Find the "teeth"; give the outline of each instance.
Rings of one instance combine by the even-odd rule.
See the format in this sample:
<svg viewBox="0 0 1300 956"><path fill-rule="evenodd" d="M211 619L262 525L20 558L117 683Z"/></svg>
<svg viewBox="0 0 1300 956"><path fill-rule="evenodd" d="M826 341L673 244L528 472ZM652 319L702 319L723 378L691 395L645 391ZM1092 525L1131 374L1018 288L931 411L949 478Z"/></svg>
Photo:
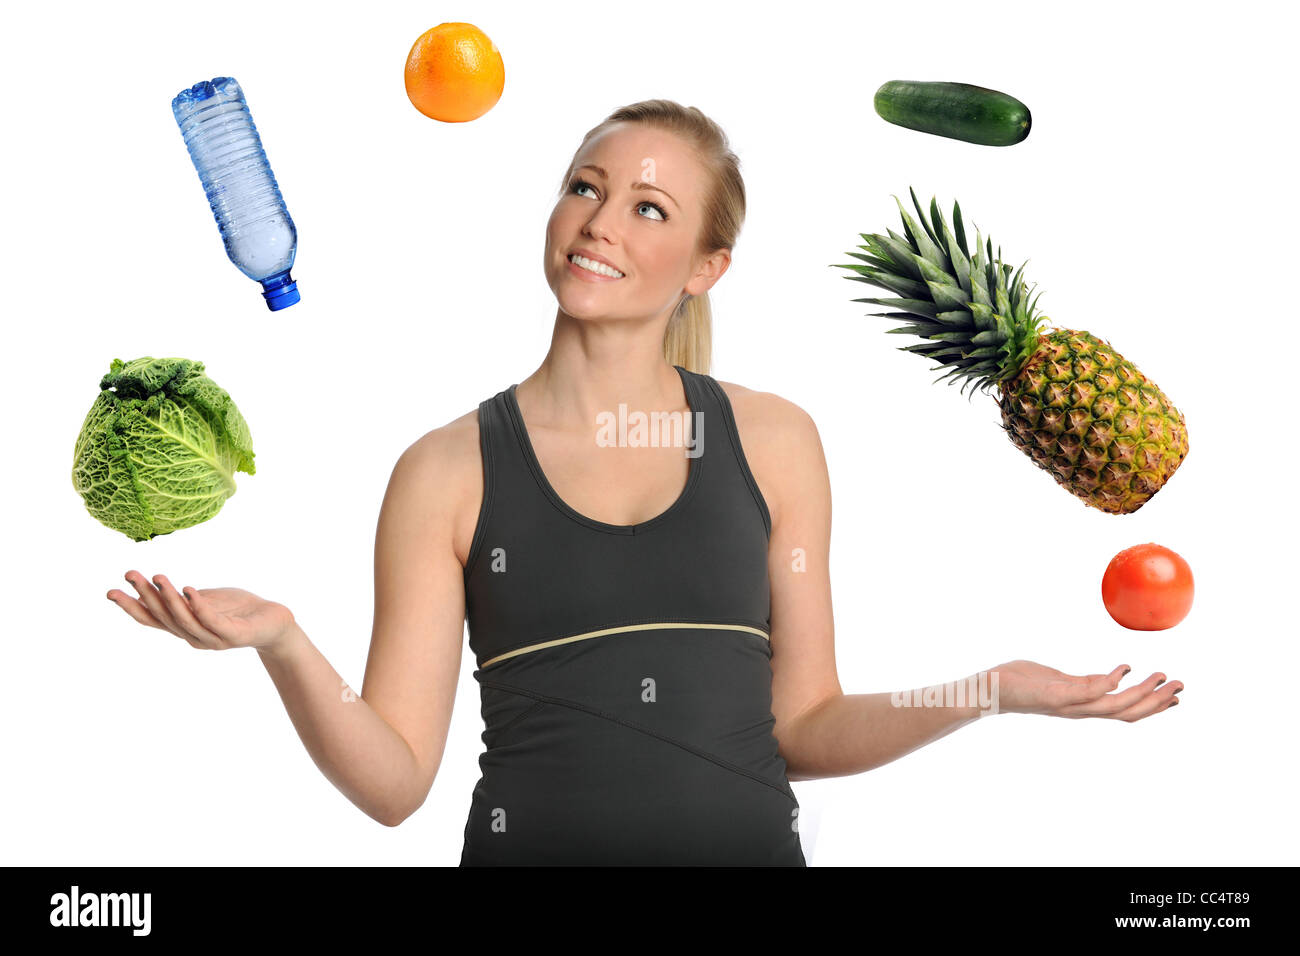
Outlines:
<svg viewBox="0 0 1300 956"><path fill-rule="evenodd" d="M575 254L570 257L570 261L589 271L616 278L621 278L623 274L602 263L597 262Z"/></svg>

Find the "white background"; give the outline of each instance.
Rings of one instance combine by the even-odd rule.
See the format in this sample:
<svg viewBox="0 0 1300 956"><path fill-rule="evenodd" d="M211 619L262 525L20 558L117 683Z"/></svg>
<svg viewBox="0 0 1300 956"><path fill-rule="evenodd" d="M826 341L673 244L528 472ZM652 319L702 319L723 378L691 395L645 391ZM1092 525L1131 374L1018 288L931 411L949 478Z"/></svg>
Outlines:
<svg viewBox="0 0 1300 956"><path fill-rule="evenodd" d="M1289 350L1295 327L1294 21L1280 4L1090 4L1082 15L1038 3L802 4L792 9L735 4L226 4L26 4L0 34L5 97L1 254L6 373L5 572L2 830L3 862L22 864L457 864L483 729L467 650L446 757L425 806L395 830L373 822L332 787L308 757L254 651L211 654L131 621L104 597L130 567L195 587L239 586L287 604L339 673L360 689L372 621L374 524L393 462L412 441L529 374L545 354L556 308L540 267L544 228L563 171L584 132L621 104L659 96L698 106L723 125L742 161L750 206L729 274L715 287L714 377L785 396L817 421L834 485L832 568L839 675L846 693L887 691L949 680L1022 656L1080 674L1131 664L1130 684L1159 669L1187 686L1179 708L1139 723L1005 715L981 721L877 771L795 785L811 864L1274 864L1295 863L1294 412ZM1186 414L1192 452L1168 486L1133 517L1088 510L1009 445L989 397L966 401L851 298L880 294L832 269L865 233L898 226L893 198L911 187L962 208L1044 292L1040 303L1054 324L1093 331L1139 365ZM147 355L197 358L234 398L253 429L257 470L211 522L138 544L91 519L69 482L74 439L111 359ZM240 79L298 231L301 303L276 315L228 260L168 105L177 90L220 74ZM502 50L508 78L500 104L473 124L437 124L409 105L401 73L412 40L443 19L476 22ZM872 92L888 79L958 80L1008 91L1033 109L1031 136L1012 148L982 147L891 127L873 114ZM1098 596L1101 574L1114 552L1150 540L1184 554L1196 573L1196 605L1185 623L1167 632L1129 632L1110 621Z"/></svg>

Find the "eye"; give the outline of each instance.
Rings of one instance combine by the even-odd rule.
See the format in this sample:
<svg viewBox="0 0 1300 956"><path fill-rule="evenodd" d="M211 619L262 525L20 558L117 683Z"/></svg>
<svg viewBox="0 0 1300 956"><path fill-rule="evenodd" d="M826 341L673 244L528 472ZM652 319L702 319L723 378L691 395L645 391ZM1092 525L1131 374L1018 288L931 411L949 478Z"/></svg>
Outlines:
<svg viewBox="0 0 1300 956"><path fill-rule="evenodd" d="M657 203L650 201L642 201L637 204L635 208L639 210L644 207L649 207L655 210L658 214L658 221L667 221L669 217L665 209ZM581 190L586 189L594 191L595 187L580 178L575 178L569 185L569 193L577 195L581 195Z"/></svg>
<svg viewBox="0 0 1300 956"><path fill-rule="evenodd" d="M658 212L661 221L666 221L668 217L664 209L656 203L649 201L643 201L636 206L639 209L647 206L654 209Z"/></svg>

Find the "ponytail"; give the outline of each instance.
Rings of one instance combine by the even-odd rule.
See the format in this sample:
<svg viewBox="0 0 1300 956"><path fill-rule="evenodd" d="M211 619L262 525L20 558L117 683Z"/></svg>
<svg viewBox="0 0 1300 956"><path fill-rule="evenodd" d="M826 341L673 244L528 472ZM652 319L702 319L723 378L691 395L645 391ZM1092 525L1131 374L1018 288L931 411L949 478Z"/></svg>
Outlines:
<svg viewBox="0 0 1300 956"><path fill-rule="evenodd" d="M711 309L707 292L697 296L686 295L667 325L663 343L664 354L669 364L681 366L689 371L708 375L711 363Z"/></svg>

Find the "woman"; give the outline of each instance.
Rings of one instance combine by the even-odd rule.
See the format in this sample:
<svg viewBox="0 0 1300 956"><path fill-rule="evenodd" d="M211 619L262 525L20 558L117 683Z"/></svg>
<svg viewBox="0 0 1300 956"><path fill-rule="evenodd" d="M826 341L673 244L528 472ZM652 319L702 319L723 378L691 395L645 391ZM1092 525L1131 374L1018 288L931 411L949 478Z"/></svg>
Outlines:
<svg viewBox="0 0 1300 956"><path fill-rule="evenodd" d="M888 693L844 695L835 669L829 576L830 492L824 456L813 420L788 400L710 378L708 290L725 274L744 212L744 185L724 134L698 110L657 99L620 109L587 134L571 163L547 228L543 268L559 303L550 351L534 374L409 446L394 467L377 528L374 628L362 695L353 694L283 606L234 588L177 591L167 577L127 573L140 598L115 590L107 595L138 622L170 631L198 648L256 647L311 755L328 778L369 816L394 827L421 806L437 773L451 716L466 617L481 689L486 748L466 827L462 864L805 864L798 838L798 805L788 780L852 774L880 766L991 712L1138 720L1174 704L1180 687L1157 675L1114 694L1127 669L1076 677L1025 660L1004 664L929 707ZM680 431L629 443L613 418L676 424Z"/></svg>

